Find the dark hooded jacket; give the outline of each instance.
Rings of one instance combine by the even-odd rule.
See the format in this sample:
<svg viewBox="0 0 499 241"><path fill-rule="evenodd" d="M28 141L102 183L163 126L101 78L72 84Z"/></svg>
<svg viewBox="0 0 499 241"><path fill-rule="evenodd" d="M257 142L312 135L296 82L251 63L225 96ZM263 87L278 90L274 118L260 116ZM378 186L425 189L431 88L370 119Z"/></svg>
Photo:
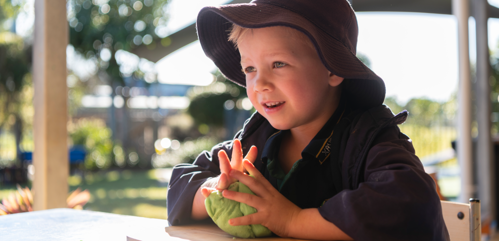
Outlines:
<svg viewBox="0 0 499 241"><path fill-rule="evenodd" d="M397 125L405 121L408 114L404 111L394 116L388 107L381 105L367 110L358 110L348 111L334 127L335 131L330 138L331 150L327 163L321 168L327 168L328 177L320 181L313 177L317 174L304 172L295 186L299 193L292 201L301 208L316 207L325 219L331 222L355 240L450 240L443 218L440 201L438 197L433 179L425 173L423 166L416 155L410 139L400 131ZM194 196L198 188L208 179L220 174L217 152L223 149L231 156L232 141L226 141L199 155L193 164L180 164L174 168L167 195L168 220L171 225L183 225L192 223L191 210ZM264 117L257 113L247 120L243 128L235 137L241 140L244 156L252 145L256 145L258 149L263 150L266 142L276 131ZM274 186L276 182L268 172L266 163L261 159L261 151L254 164ZM327 193L328 198L324 200L311 200L323 193Z"/></svg>

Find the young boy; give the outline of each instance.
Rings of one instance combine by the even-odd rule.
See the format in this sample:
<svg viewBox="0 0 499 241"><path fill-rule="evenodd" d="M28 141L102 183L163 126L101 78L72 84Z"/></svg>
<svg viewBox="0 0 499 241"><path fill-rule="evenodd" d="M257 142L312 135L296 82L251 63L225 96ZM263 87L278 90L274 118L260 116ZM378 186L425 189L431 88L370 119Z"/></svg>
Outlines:
<svg viewBox="0 0 499 241"><path fill-rule="evenodd" d="M231 225L262 224L281 237L336 240L449 240L434 182L425 172L408 137L401 133L397 126L407 119L407 111L394 116L383 103L385 92L384 82L356 57L357 25L355 14L346 0L255 0L250 3L205 8L200 11L197 22L198 35L206 55L211 58L227 78L246 87L248 96L257 111L246 123L234 139L217 145L209 152L202 152L193 164L181 164L174 168L168 192L168 220L173 225L181 225L208 218L203 199L214 189L223 190L223 196L257 208L257 213L230 220ZM246 184L257 196L225 190L236 179Z"/></svg>

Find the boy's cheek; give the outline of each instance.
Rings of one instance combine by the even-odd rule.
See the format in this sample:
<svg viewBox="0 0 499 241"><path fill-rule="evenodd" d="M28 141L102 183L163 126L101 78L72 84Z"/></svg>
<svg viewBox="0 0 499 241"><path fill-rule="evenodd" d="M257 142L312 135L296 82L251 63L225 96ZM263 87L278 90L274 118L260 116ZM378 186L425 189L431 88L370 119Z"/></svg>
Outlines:
<svg viewBox="0 0 499 241"><path fill-rule="evenodd" d="M259 104L257 99L254 95L254 93L250 93L249 89L247 92L247 95L251 103L256 110L259 111Z"/></svg>

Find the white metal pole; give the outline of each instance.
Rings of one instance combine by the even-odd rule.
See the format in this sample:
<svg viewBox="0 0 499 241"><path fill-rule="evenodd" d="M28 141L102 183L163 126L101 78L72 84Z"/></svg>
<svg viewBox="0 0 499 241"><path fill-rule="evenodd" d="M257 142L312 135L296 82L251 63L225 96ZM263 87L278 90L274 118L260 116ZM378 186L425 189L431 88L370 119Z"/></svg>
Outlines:
<svg viewBox="0 0 499 241"><path fill-rule="evenodd" d="M460 165L461 173L461 190L459 200L465 204L474 194L474 190L472 174L472 151L471 128L472 113L471 108L471 90L470 69L468 31L469 7L469 0L452 0L452 9L457 21L458 31L459 80L458 97L458 120L457 157Z"/></svg>
<svg viewBox="0 0 499 241"><path fill-rule="evenodd" d="M488 13L487 9L489 5L487 0L473 0L472 9L476 24L476 45L477 49L476 72L475 94L477 114L478 135L476 148L477 178L477 182L478 196L481 202L481 208L484 218L490 218L490 220L495 220L495 185L494 187L495 179L494 173L495 168L491 130L491 88L489 79L490 73L489 53L488 42Z"/></svg>

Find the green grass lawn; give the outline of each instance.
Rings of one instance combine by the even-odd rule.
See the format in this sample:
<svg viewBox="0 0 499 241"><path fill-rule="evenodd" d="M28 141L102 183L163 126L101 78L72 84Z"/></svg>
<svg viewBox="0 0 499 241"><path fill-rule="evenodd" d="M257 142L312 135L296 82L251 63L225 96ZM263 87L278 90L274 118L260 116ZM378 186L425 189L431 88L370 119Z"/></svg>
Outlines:
<svg viewBox="0 0 499 241"><path fill-rule="evenodd" d="M166 219L167 215L166 206L167 183L157 177L155 170L145 171L137 171L122 170L114 171L91 173L87 173L83 178L77 175L71 176L68 180L70 191L72 191L79 187L83 190L88 190L91 194L91 199L84 207L85 210L89 210L153 218ZM0 186L0 200L14 190L15 186Z"/></svg>

